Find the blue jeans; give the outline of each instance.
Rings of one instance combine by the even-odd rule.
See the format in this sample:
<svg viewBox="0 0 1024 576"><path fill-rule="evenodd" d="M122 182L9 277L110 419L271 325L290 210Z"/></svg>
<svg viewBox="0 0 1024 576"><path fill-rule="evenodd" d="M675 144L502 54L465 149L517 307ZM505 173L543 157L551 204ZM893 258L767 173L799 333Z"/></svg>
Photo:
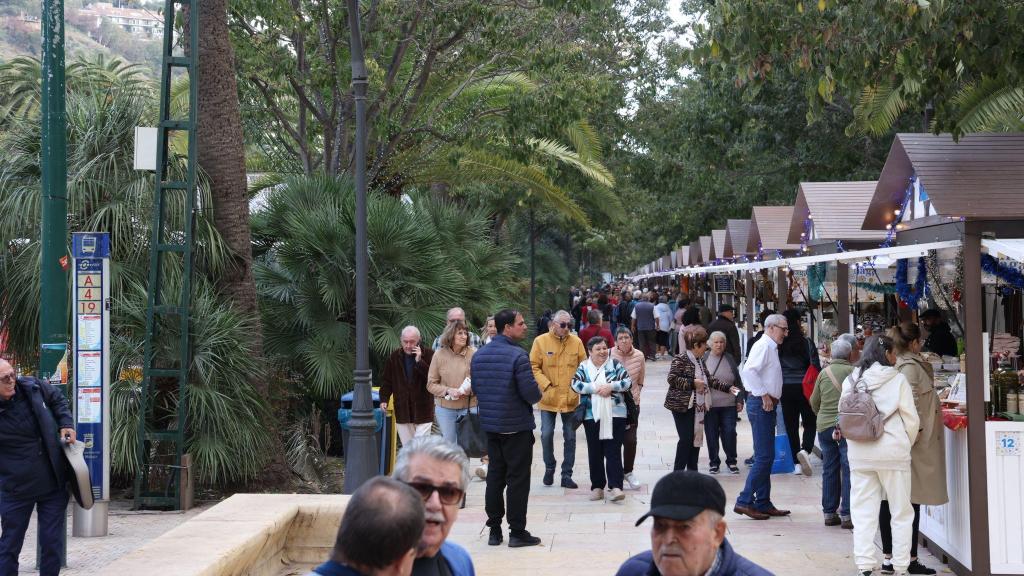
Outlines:
<svg viewBox="0 0 1024 576"><path fill-rule="evenodd" d="M823 461L822 484L822 508L825 515L831 515L837 513L843 518L850 518L850 472L847 454L847 445L844 438L837 442L832 437L834 426L817 433Z"/></svg>
<svg viewBox="0 0 1024 576"><path fill-rule="evenodd" d="M721 463L719 456L719 440L725 453L727 466L733 466L737 465L737 435L736 431L737 419L737 411L735 405L725 407L714 407L708 410L705 415L704 425L709 454L709 462L712 467L720 467Z"/></svg>
<svg viewBox="0 0 1024 576"><path fill-rule="evenodd" d="M57 576L61 567L60 534L68 502L68 491L63 488L36 499L21 500L6 498L0 500L0 518L2 518L2 536L0 536L0 575L18 575L19 557L33 509L37 509L39 542L42 546L40 561L40 576Z"/></svg>
<svg viewBox="0 0 1024 576"><path fill-rule="evenodd" d="M754 448L753 464L748 474L744 488L737 499L737 506L751 507L757 510L767 510L775 507L770 501L771 482L770 477L775 448L775 424L778 407L769 412L763 409L761 397L751 395L746 403L747 413L751 426Z"/></svg>
<svg viewBox="0 0 1024 576"><path fill-rule="evenodd" d="M456 421L459 416L471 412L476 413L478 408L466 409L468 408L454 409L446 408L439 406L435 406L435 417L441 432L442 437L447 441L454 444L458 444Z"/></svg>
<svg viewBox="0 0 1024 576"><path fill-rule="evenodd" d="M573 412L566 412L561 414L564 449L563 450L563 460L561 468L561 474L563 478L571 478L575 461L576 443L576 434L573 425ZM556 418L560 413L541 410L541 435L543 459L546 470L553 470L556 466L556 461L554 453L554 430Z"/></svg>

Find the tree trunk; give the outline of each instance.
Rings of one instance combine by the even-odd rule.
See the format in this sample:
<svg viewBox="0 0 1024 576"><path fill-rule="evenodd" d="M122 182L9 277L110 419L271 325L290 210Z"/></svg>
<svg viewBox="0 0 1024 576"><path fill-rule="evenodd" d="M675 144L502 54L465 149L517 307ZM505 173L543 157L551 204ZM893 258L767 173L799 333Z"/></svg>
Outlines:
<svg viewBox="0 0 1024 576"><path fill-rule="evenodd" d="M247 176L234 59L227 23L227 0L205 0L199 3L200 13L198 91L198 119L197 134L199 163L210 181L214 225L233 254L231 265L216 279L218 287L231 301L234 307L253 322L252 342L255 358L262 362L262 330L252 269L252 253ZM263 448L269 451L268 465L260 479L265 485L278 486L287 481L289 474L277 426L271 422L271 445ZM251 384L266 399L274 413L274 422L280 415L269 393L269 378L259 378Z"/></svg>

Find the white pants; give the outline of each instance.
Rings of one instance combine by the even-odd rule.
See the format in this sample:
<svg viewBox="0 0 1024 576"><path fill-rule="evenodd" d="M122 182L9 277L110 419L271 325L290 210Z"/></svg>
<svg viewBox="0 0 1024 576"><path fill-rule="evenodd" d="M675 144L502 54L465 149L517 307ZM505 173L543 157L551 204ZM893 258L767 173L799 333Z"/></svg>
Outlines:
<svg viewBox="0 0 1024 576"><path fill-rule="evenodd" d="M897 573L905 573L910 563L910 552L914 512L910 502L911 482L911 471L894 471L890 470L864 471L852 470L851 475L851 518L854 525L854 558L859 571L873 570L879 565L874 540L878 528L880 503L884 499L888 500L892 518L890 523L892 532L893 546L892 564Z"/></svg>
<svg viewBox="0 0 1024 576"><path fill-rule="evenodd" d="M432 427L432 423L414 424L410 423L406 424L399 423L397 426L397 433L403 446L416 437L429 435Z"/></svg>

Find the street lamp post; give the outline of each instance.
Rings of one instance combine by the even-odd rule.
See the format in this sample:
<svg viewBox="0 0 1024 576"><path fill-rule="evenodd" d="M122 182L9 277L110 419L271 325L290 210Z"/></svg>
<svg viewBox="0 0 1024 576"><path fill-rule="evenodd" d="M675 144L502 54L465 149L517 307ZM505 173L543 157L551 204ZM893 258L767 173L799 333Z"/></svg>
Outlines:
<svg viewBox="0 0 1024 576"><path fill-rule="evenodd" d="M355 186L356 208L355 221L356 243L356 360L354 374L354 392L348 449L345 455L345 468L344 493L351 494L363 483L378 473L378 457L374 435L376 424L373 415L371 380L371 373L369 365L367 280L368 270L366 153L367 128L366 123L366 100L368 81L359 22L358 0L347 0L348 18L350 30L350 46L352 77L356 122L355 164Z"/></svg>

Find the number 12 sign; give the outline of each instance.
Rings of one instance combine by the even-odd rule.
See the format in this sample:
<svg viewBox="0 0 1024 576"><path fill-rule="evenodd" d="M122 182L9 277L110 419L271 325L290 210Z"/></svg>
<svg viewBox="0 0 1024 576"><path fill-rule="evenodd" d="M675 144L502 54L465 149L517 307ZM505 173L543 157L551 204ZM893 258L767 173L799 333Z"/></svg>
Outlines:
<svg viewBox="0 0 1024 576"><path fill-rule="evenodd" d="M1021 443L1020 432L1004 432L1002 431L997 433L996 442L996 451L998 456L1021 456Z"/></svg>

